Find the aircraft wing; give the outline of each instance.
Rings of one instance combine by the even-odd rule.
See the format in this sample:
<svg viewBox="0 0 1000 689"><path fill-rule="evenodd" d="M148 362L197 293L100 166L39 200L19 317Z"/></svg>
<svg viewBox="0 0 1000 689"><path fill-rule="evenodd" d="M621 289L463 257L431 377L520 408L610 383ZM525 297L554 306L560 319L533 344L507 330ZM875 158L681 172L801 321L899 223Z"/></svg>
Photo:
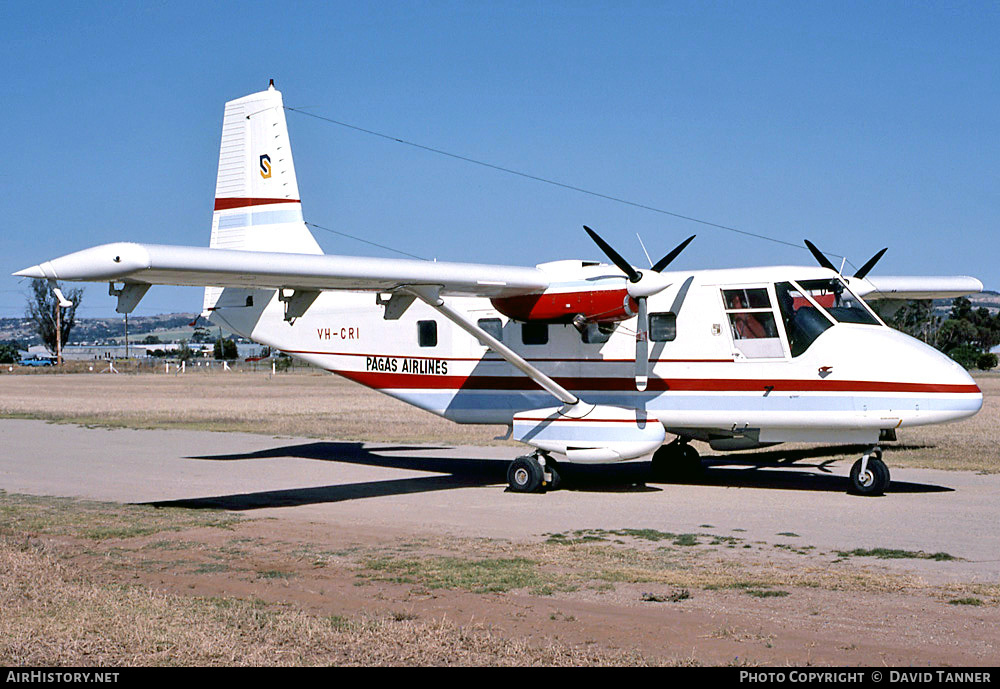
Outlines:
<svg viewBox="0 0 1000 689"><path fill-rule="evenodd" d="M891 299L903 300L955 298L983 291L983 283L976 278L965 276L875 276L862 279L850 278L850 287L860 296L869 301Z"/></svg>
<svg viewBox="0 0 1000 689"><path fill-rule="evenodd" d="M543 291L550 283L549 277L537 268L480 264L340 256L233 250L134 243L111 243L69 254L17 272L17 276L68 281L119 282L146 284L258 288L293 288L315 290L333 290L388 291L404 285L439 285L441 294L492 297L514 296Z"/></svg>

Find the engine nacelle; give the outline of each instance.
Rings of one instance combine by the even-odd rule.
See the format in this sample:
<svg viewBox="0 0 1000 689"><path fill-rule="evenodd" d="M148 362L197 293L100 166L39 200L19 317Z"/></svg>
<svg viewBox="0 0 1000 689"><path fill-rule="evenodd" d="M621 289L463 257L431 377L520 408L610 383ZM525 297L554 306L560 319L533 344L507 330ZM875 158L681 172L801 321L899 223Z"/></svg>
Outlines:
<svg viewBox="0 0 1000 689"><path fill-rule="evenodd" d="M541 321L559 323L570 323L577 314L592 322L615 322L629 319L635 315L638 307L636 302L624 287L619 289L610 289L578 291L545 292L520 296L490 299L495 309L506 316L517 321Z"/></svg>

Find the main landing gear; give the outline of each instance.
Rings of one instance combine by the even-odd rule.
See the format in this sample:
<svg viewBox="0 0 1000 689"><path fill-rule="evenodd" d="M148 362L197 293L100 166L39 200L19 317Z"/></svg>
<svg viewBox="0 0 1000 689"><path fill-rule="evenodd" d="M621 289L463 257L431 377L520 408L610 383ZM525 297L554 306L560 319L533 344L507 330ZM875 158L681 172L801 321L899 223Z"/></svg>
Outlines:
<svg viewBox="0 0 1000 689"><path fill-rule="evenodd" d="M654 480L664 481L697 479L702 474L703 468L700 455L695 448L690 445L686 439L678 438L660 448L652 455L652 476Z"/></svg>
<svg viewBox="0 0 1000 689"><path fill-rule="evenodd" d="M875 496L882 495L888 486L890 481L889 469L882 460L882 451L876 444L864 454L861 459L857 460L852 467L850 474L853 490L860 495Z"/></svg>
<svg viewBox="0 0 1000 689"><path fill-rule="evenodd" d="M539 493L557 489L561 481L556 461L548 454L540 450L533 454L519 457L512 461L507 473L510 492L533 493Z"/></svg>

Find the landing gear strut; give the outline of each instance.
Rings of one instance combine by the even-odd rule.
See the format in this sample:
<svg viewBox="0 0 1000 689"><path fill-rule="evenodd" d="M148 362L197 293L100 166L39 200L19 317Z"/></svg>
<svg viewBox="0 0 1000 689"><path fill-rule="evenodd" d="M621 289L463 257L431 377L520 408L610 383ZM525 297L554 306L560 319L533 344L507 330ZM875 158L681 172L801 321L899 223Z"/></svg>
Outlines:
<svg viewBox="0 0 1000 689"><path fill-rule="evenodd" d="M703 469L700 456L696 449L689 444L687 439L678 438L673 441L659 448L652 456L652 475L654 480L688 480L696 478L701 475Z"/></svg>
<svg viewBox="0 0 1000 689"><path fill-rule="evenodd" d="M507 474L510 492L539 493L558 488L561 481L557 464L548 454L542 451L538 451L531 455L518 457L510 464Z"/></svg>
<svg viewBox="0 0 1000 689"><path fill-rule="evenodd" d="M853 490L860 495L875 496L882 495L890 483L890 475L888 467L882 460L882 451L876 444L864 454L862 458L856 461L852 467L850 474Z"/></svg>

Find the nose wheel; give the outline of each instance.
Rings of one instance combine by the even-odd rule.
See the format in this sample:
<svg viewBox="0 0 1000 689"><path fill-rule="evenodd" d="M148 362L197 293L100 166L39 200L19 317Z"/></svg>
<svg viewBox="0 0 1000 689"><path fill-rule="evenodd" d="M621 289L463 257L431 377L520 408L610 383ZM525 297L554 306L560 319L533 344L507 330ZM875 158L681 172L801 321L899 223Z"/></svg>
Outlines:
<svg viewBox="0 0 1000 689"><path fill-rule="evenodd" d="M862 458L856 461L852 467L850 474L853 489L857 494L869 496L883 495L890 482L890 475L888 467L882 460L882 450L877 446L873 446Z"/></svg>

